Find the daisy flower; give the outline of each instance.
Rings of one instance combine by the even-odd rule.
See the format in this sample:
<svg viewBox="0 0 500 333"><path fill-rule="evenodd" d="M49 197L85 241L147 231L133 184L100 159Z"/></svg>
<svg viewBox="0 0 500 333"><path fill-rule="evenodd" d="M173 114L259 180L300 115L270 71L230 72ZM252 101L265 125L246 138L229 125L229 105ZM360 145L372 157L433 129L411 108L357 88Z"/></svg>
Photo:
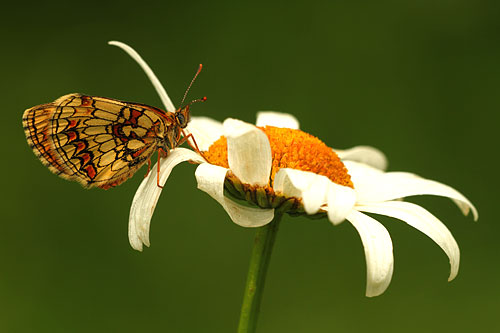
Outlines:
<svg viewBox="0 0 500 333"><path fill-rule="evenodd" d="M458 272L460 255L458 245L447 227L436 217L421 206L404 201L403 198L419 195L432 195L450 198L466 216L471 210L475 221L478 217L477 210L465 196L447 185L406 172L386 172L387 160L379 150L371 147L361 146L346 150L336 150L329 147L319 139L300 130L298 121L292 115L274 112L259 112L256 125L233 119L227 119L222 123L203 117L192 117L187 129L195 138L204 157L193 151L183 148L173 149L168 156L160 161L160 184L164 185L173 167L182 162L189 161L199 164L195 173L199 189L205 192L221 204L233 222L244 227L261 227L271 222L276 216L285 213L316 218L326 217L335 226L347 220L359 233L365 252L367 271L366 297L381 295L390 283L393 271L393 251L391 238L384 226L368 214L385 215L404 222L425 234L441 247L449 259L451 268L448 280L454 279ZM142 250L143 244L149 246L149 228L152 215L162 189L156 185L156 173L151 173L143 181L136 193L131 207L129 225L129 238L131 246L138 251ZM165 91L153 73L137 53L124 44L112 42L129 53L144 69L152 81L168 111L175 111Z"/></svg>

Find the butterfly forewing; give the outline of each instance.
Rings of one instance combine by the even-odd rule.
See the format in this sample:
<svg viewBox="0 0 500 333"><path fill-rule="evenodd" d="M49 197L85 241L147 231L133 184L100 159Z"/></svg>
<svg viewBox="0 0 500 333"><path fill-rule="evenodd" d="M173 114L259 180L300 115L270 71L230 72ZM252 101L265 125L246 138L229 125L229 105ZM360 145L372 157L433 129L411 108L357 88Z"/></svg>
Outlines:
<svg viewBox="0 0 500 333"><path fill-rule="evenodd" d="M73 94L60 97L55 102L34 107L24 111L23 122L28 142L42 162L53 172L67 179L77 180L86 187L98 186L105 189L118 185L127 179L145 163L158 148L162 146L164 135L169 135L174 127L171 114L147 105L124 102L112 99Z"/></svg>

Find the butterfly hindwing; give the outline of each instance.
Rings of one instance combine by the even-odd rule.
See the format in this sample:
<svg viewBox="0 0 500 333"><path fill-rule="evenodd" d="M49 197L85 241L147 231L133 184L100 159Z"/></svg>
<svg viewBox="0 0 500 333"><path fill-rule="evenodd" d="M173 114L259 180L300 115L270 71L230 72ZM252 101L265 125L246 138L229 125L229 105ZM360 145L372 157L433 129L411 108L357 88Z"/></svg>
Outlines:
<svg viewBox="0 0 500 333"><path fill-rule="evenodd" d="M105 189L118 185L127 179L144 164L159 147L163 135L171 125L170 118L164 111L146 105L124 102L112 99L74 94L62 96L54 102L27 109L24 114L23 123L28 141L38 157L53 172L67 179L77 180L85 187L97 186Z"/></svg>

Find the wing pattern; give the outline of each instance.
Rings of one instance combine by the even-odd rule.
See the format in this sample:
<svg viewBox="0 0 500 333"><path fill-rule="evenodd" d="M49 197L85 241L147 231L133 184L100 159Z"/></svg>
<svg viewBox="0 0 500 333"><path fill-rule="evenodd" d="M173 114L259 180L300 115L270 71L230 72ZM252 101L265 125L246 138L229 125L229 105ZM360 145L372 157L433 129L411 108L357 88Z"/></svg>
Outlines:
<svg viewBox="0 0 500 333"><path fill-rule="evenodd" d="M23 116L23 124L28 142L43 164L53 172L66 179L79 181L84 187L96 186L106 189L120 184L126 180L145 163L158 148L163 146L164 135L168 133L173 123L170 114L156 108L141 104L123 102L112 99L74 94L70 94L59 98L55 102L37 106L26 110Z"/></svg>

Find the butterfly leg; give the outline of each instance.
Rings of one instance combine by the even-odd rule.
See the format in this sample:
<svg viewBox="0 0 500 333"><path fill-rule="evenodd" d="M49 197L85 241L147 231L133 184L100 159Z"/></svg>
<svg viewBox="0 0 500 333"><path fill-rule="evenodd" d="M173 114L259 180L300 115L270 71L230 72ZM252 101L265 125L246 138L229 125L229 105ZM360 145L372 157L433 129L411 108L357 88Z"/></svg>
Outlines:
<svg viewBox="0 0 500 333"><path fill-rule="evenodd" d="M146 178L148 176L151 169L151 160L149 157L148 162L148 167L146 175L143 177Z"/></svg>
<svg viewBox="0 0 500 333"><path fill-rule="evenodd" d="M209 162L200 150L192 133L186 135L186 134L183 129L182 131L183 137L179 142L178 145L180 146L182 143L187 142L189 146L193 149L199 154L208 162ZM194 144L194 146L188 139L191 138Z"/></svg>
<svg viewBox="0 0 500 333"><path fill-rule="evenodd" d="M167 152L161 148L159 148L158 151L157 168L157 185L159 188L163 188L163 186L161 186L159 182L160 178L160 161L161 157L165 157L167 154Z"/></svg>

